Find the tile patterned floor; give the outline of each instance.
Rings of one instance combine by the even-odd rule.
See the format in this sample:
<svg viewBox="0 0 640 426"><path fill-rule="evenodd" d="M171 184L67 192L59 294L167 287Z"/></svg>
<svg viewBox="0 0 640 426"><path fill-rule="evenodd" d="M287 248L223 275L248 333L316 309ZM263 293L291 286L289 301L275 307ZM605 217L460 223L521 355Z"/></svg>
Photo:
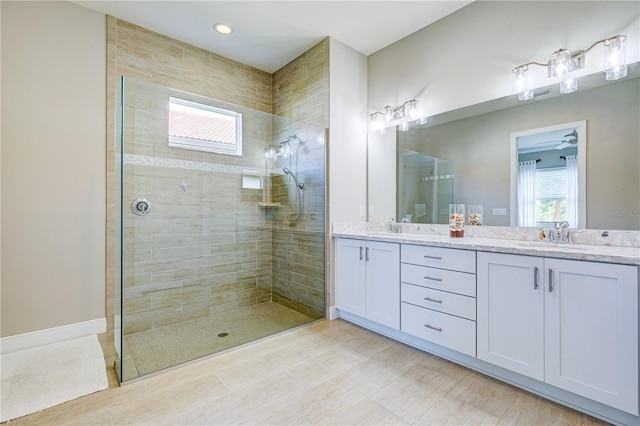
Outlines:
<svg viewBox="0 0 640 426"><path fill-rule="evenodd" d="M117 388L114 372L110 375L113 385L109 390L90 395L11 422L16 425L249 425L528 425L592 425L605 424L591 417L545 400L462 367L368 331L341 320L329 321L323 320L180 367Z"/></svg>
<svg viewBox="0 0 640 426"><path fill-rule="evenodd" d="M123 348L123 376L125 381L177 365L253 341L314 321L314 319L277 303L269 302L218 313L208 317L182 323L169 325L125 336ZM225 337L219 337L219 333L225 333Z"/></svg>

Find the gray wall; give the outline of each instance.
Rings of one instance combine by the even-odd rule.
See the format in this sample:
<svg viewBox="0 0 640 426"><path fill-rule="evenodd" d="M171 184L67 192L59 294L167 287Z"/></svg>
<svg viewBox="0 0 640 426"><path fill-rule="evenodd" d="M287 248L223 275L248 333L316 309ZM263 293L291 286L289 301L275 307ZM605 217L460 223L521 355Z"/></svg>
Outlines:
<svg viewBox="0 0 640 426"><path fill-rule="evenodd" d="M105 99L106 39L105 16L70 3L62 2L13 2L1 1L2 73L2 192L2 275L1 336L5 336L104 318L105 314Z"/></svg>

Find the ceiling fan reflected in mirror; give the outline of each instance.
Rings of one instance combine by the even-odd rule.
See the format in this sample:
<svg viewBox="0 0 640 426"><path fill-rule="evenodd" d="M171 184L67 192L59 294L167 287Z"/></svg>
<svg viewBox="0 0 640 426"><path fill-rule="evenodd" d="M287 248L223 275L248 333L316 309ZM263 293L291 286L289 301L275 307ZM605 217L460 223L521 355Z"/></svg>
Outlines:
<svg viewBox="0 0 640 426"><path fill-rule="evenodd" d="M559 150L576 145L577 145L578 141L578 134L576 129L575 129L570 133L563 137L568 139L563 139L560 144L555 147L555 149Z"/></svg>

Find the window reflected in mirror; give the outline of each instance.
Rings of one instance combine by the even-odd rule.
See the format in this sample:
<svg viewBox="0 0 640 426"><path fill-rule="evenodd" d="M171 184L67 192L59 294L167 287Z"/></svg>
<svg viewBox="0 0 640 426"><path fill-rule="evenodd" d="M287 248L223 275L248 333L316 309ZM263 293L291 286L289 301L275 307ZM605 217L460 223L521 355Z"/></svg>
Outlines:
<svg viewBox="0 0 640 426"><path fill-rule="evenodd" d="M584 227L586 222L584 157L586 136L586 121L576 122L512 133L512 165L511 169L512 191L512 225L523 227L535 227L550 228L557 222L567 221L572 228Z"/></svg>

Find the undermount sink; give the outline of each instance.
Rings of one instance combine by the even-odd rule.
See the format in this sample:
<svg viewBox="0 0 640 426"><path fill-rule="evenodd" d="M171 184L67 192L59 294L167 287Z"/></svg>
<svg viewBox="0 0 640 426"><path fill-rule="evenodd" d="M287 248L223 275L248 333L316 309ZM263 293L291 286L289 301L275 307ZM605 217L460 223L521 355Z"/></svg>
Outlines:
<svg viewBox="0 0 640 426"><path fill-rule="evenodd" d="M534 241L523 241L516 244L525 247L548 248L556 249L577 250L589 250L590 248L582 246L578 246L574 244L562 244L550 243Z"/></svg>

